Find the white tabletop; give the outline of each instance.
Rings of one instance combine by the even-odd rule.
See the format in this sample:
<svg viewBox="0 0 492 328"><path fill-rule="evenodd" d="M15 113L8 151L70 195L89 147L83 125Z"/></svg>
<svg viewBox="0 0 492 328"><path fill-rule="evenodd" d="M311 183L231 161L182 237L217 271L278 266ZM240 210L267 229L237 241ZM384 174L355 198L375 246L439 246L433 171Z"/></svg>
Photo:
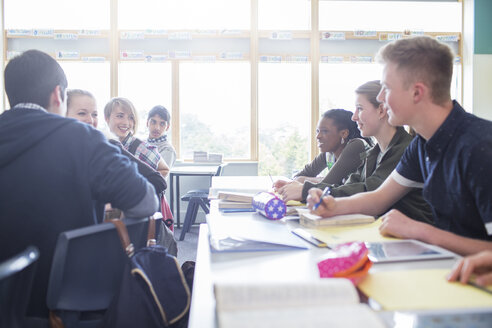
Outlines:
<svg viewBox="0 0 492 328"><path fill-rule="evenodd" d="M190 328L199 328L216 327L215 308L215 301L213 291L213 282L225 282L272 281L307 281L320 279L316 264L330 250L313 247L307 250L297 250L266 252L220 253L210 253L207 225L201 224L200 230L192 300L189 325ZM406 262L395 263L374 264L370 271L412 269L435 268L451 268L455 259Z"/></svg>

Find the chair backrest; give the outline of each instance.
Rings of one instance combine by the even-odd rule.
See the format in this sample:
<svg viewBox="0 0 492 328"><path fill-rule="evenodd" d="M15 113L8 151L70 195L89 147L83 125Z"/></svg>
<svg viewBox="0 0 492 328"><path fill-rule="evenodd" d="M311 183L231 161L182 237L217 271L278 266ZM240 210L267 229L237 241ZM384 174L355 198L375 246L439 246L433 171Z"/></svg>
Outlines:
<svg viewBox="0 0 492 328"><path fill-rule="evenodd" d="M229 162L220 166L221 170L219 176L258 176L258 162Z"/></svg>
<svg viewBox="0 0 492 328"><path fill-rule="evenodd" d="M36 264L39 257L39 252L36 247L30 246L24 251L5 261L0 264L0 327L22 327L26 313L28 301L30 296L30 292Z"/></svg>
<svg viewBox="0 0 492 328"><path fill-rule="evenodd" d="M60 233L54 254L49 281L47 297L47 305L50 310L81 311L95 311L107 309L115 292L119 286L124 268L128 259L123 249L116 230L112 223L104 223ZM148 219L124 219L130 238L136 249L140 248L145 244L148 224Z"/></svg>

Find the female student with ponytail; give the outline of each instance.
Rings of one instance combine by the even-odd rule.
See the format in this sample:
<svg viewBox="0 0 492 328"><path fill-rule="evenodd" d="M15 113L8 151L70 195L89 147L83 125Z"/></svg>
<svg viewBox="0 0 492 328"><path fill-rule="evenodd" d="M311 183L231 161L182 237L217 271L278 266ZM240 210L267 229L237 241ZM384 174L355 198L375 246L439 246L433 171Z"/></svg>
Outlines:
<svg viewBox="0 0 492 328"><path fill-rule="evenodd" d="M314 187L323 189L330 185L332 197L342 197L377 189L395 168L408 145L409 145L413 137L406 132L403 127L395 127L389 124L388 119L387 108L376 99L381 89L380 81L369 81L360 86L355 90L356 96L356 108L352 118L357 124L363 137L373 137L378 141L376 145L362 155L364 163L355 173L351 174L343 185L320 183L316 184L308 182L304 184L302 192L302 199L306 200L309 189ZM422 189L414 188L391 207L399 210L417 220L430 223L432 216L429 205L423 200Z"/></svg>

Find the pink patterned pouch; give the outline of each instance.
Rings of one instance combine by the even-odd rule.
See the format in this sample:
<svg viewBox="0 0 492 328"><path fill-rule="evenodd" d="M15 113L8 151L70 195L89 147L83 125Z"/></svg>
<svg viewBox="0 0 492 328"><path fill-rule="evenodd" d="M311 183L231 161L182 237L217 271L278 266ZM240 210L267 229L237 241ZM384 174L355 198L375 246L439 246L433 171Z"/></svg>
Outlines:
<svg viewBox="0 0 492 328"><path fill-rule="evenodd" d="M370 268L371 268L372 264L368 257L369 252L364 243L362 242L354 242L350 243L340 244L333 249L333 254L328 258L319 262L318 261L318 266L320 277L324 278L329 277L337 277L346 278L350 280L356 285L367 275Z"/></svg>

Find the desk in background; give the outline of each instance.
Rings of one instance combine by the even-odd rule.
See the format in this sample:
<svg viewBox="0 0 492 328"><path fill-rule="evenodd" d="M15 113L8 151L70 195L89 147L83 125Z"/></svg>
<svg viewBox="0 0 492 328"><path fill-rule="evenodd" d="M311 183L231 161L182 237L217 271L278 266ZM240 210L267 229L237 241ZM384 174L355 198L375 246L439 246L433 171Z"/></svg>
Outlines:
<svg viewBox="0 0 492 328"><path fill-rule="evenodd" d="M209 166L202 166L194 165L192 166L181 166L173 167L170 172L170 207L173 214L176 219L177 227L180 228L180 176L207 176L211 177L216 175L219 165ZM177 207L175 212L174 205L174 199L175 195L177 199ZM176 178L176 193L174 186L174 178Z"/></svg>

